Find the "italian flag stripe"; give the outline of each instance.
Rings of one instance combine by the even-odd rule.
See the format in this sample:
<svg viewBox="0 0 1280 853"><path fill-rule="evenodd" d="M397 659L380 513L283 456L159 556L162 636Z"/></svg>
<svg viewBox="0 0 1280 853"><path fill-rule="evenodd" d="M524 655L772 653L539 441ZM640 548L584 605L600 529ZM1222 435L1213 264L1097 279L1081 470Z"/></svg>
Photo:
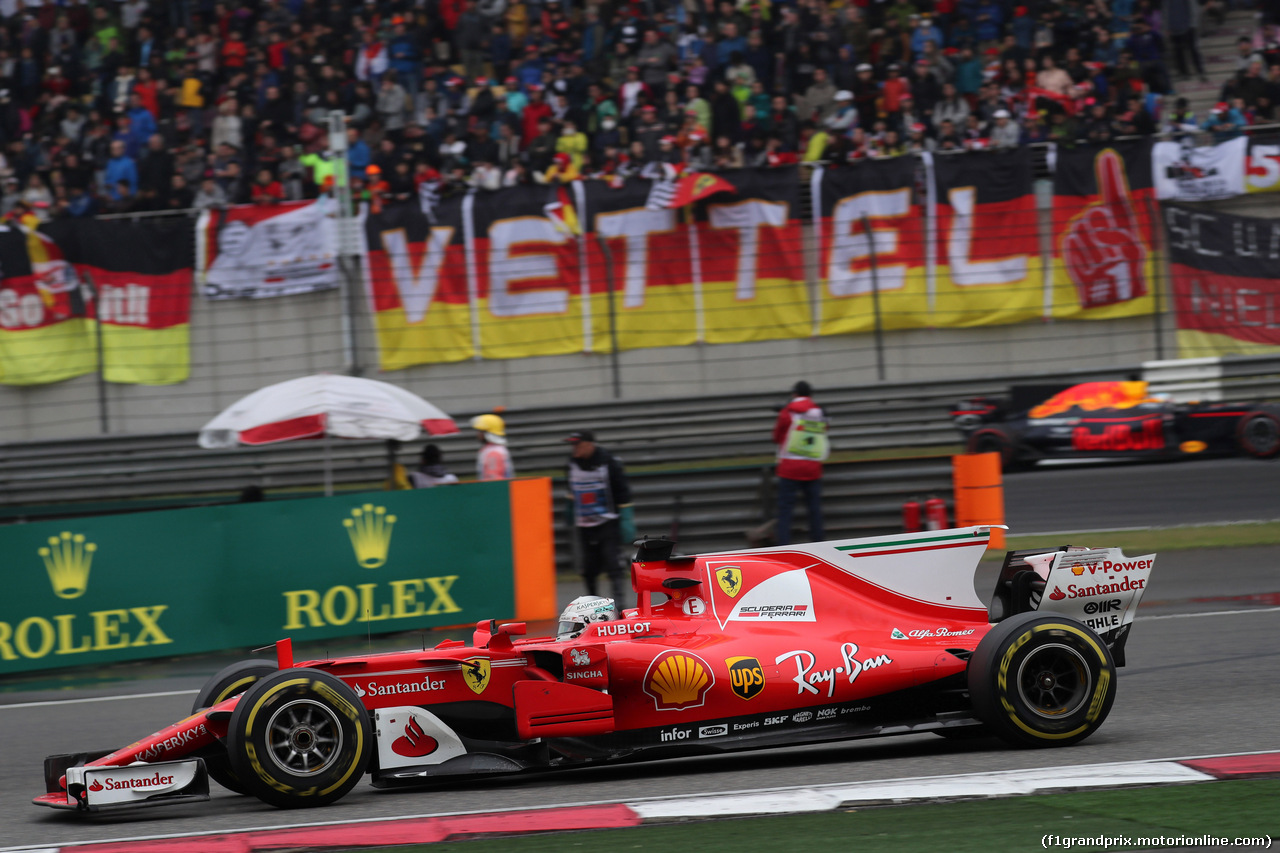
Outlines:
<svg viewBox="0 0 1280 853"><path fill-rule="evenodd" d="M844 551L850 551L868 549L879 549L906 546L915 546L939 542L950 542L958 540L967 540L973 544L985 543L986 537L976 536L970 533L919 538L894 542L880 542L841 546L837 546L835 550ZM912 550L923 550L918 548Z"/></svg>

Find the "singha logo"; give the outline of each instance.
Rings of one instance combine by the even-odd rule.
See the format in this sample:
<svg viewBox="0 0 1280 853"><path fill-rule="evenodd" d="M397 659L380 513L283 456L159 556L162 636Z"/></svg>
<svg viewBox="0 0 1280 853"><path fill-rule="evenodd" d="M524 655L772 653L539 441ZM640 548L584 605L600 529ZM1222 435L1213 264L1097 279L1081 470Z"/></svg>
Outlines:
<svg viewBox="0 0 1280 853"><path fill-rule="evenodd" d="M590 656L585 650L573 649L570 652L572 663L576 666L587 666L590 662Z"/></svg>

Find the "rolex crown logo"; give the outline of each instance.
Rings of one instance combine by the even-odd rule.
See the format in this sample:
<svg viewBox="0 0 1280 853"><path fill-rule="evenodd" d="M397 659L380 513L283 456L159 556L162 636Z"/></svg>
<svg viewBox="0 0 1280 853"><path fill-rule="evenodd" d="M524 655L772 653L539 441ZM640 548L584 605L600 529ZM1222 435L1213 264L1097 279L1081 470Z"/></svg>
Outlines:
<svg viewBox="0 0 1280 853"><path fill-rule="evenodd" d="M360 507L351 510L351 518L344 519L343 524L347 530L358 564L367 569L378 568L386 563L393 528L397 516L386 514L385 508L367 503Z"/></svg>
<svg viewBox="0 0 1280 853"><path fill-rule="evenodd" d="M94 552L98 549L95 543L85 542L86 536L63 531L59 536L49 536L48 547L38 548L38 554L42 557L54 591L57 596L64 599L73 599L82 595L86 589Z"/></svg>

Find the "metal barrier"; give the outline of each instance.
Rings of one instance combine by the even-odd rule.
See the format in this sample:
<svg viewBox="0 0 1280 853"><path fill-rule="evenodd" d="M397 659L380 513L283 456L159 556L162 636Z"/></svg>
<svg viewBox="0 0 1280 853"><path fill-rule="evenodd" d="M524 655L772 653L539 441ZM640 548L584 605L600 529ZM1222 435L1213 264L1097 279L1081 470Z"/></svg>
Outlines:
<svg viewBox="0 0 1280 853"><path fill-rule="evenodd" d="M0 445L0 520L42 517L228 501L250 484L269 491L300 491L320 487L325 450L318 441L219 451L199 450L193 432L111 436ZM506 411L509 440L519 474L561 471L568 455L561 438L574 428L593 429L603 444L622 458L632 472L714 461L756 463L772 457L771 428L785 394L758 394L622 402ZM1004 376L975 380L949 380L822 389L817 397L832 419L831 437L836 451L945 447L960 442L947 414L951 402L969 395L999 393L1014 381L1083 381L1112 378L1133 369L1072 371L1036 376ZM385 446L378 442L335 442L331 449L335 483L350 487L375 488L386 476ZM472 476L474 438L467 429L461 436L438 439L450 468L464 478ZM422 444L415 443L400 449L401 462L412 469ZM457 413L459 424L471 413Z"/></svg>
<svg viewBox="0 0 1280 853"><path fill-rule="evenodd" d="M595 429L602 443L625 460L634 486L638 532L651 535L675 533L685 553L750 547L749 534L773 516L770 432L782 396L773 393L610 403L507 411L510 444L520 474L561 472L568 454L561 438L573 428ZM1158 391L1180 382L1212 383L1194 390L1203 400L1209 391L1231 401L1280 395L1280 357L1255 356L1186 363L1151 363L1127 368L825 389L817 396L834 421L831 433L836 451L921 447L921 458L829 463L823 489L828 536L870 535L899 529L901 505L908 497L952 496L947 448L960 443L949 417L950 404L967 396L1000 393L1016 382L1078 382L1113 378L1143 370ZM314 493L320 487L324 448L317 441L223 451L200 451L191 432L0 445L0 522L230 502L249 484L274 493ZM331 448L335 481L350 490L377 488L386 472L385 446L376 442L348 442ZM439 441L455 473L468 477L474 437L465 433ZM572 550L562 504L563 484L556 482L558 566L570 567ZM411 468L421 445L403 447L401 460ZM802 511L796 521L802 538L806 522Z"/></svg>

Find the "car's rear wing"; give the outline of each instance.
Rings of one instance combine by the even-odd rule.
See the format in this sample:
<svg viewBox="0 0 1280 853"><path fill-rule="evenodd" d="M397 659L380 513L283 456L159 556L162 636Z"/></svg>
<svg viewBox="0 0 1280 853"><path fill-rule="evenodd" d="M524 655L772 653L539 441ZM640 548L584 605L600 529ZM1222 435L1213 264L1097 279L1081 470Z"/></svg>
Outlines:
<svg viewBox="0 0 1280 853"><path fill-rule="evenodd" d="M1124 666L1124 649L1132 622L1149 580L1156 554L1127 558L1119 548L1094 549L1071 546L1063 546L1053 549L1033 549L1007 552L998 580L990 610L993 623L1018 613L1033 610L1058 613L1079 619L1101 636L1110 649L1117 666Z"/></svg>

